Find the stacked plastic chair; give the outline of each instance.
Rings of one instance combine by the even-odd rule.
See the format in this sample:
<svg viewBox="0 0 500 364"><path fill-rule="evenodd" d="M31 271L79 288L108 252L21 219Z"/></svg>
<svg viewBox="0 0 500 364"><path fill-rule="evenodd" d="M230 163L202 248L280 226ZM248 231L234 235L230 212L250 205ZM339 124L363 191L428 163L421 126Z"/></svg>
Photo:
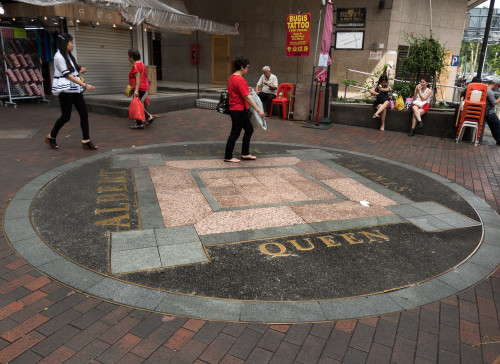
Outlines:
<svg viewBox="0 0 500 364"><path fill-rule="evenodd" d="M473 138L472 140L476 146L480 140L483 123L486 104L487 89L487 85L480 83L470 83L467 88L467 92L465 97L459 122L457 128L456 142L458 143L462 138L466 128L471 128L473 131ZM478 90L481 94L477 101L473 96L471 101L471 97L474 93L476 97Z"/></svg>

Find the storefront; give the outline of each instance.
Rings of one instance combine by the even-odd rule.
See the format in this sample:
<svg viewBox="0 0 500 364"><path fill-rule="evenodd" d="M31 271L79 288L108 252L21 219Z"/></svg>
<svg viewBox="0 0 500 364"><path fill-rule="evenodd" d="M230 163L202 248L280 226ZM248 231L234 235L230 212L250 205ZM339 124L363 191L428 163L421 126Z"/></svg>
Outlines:
<svg viewBox="0 0 500 364"><path fill-rule="evenodd" d="M118 12L82 5L65 4L50 6L37 6L24 3L9 3L4 5L6 17L2 18L0 26L14 30L6 33L16 37L31 38L37 48L39 57L41 61L41 69L45 83L45 92L50 94L50 86L53 73L53 56L57 49L57 34L68 32L73 36L75 47L73 53L79 63L88 70L83 76L87 83L94 85L98 94L121 93L128 81L128 74L130 66L126 52L133 47L133 34L137 29L125 23ZM141 35L138 39L143 40Z"/></svg>

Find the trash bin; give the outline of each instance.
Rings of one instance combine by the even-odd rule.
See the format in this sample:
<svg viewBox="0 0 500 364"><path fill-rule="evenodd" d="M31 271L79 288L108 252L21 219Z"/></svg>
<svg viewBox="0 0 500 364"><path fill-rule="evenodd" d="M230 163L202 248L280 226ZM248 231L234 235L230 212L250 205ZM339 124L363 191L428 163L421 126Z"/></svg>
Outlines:
<svg viewBox="0 0 500 364"><path fill-rule="evenodd" d="M157 81L156 70L156 66L152 65L148 65L147 67L146 65L146 72L149 82L150 80L150 85L149 94L152 95L156 95L157 93Z"/></svg>
<svg viewBox="0 0 500 364"><path fill-rule="evenodd" d="M337 101L338 99L339 84L337 83L332 83L331 86L331 100L333 101Z"/></svg>

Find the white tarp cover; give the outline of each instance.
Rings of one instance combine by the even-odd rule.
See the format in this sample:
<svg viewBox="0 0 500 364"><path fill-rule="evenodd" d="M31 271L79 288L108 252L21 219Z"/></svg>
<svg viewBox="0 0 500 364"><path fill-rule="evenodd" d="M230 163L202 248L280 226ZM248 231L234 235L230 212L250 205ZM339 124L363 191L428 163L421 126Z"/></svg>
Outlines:
<svg viewBox="0 0 500 364"><path fill-rule="evenodd" d="M236 27L219 23L192 15L189 15L182 0L177 0L72 0L18 0L32 5L45 6L50 6L62 4L71 4L82 5L82 4L104 8L110 10L118 10L126 21L131 24L136 25L144 23L160 29L183 32L198 30L211 34L224 35L238 35L239 33Z"/></svg>

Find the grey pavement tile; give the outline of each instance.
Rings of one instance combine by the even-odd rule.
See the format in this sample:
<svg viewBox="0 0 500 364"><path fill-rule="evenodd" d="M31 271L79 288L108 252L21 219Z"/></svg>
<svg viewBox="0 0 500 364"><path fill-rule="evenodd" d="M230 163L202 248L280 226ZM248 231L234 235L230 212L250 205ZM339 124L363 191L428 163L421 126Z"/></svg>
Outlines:
<svg viewBox="0 0 500 364"><path fill-rule="evenodd" d="M196 242L192 243L183 243L171 245L164 245L158 247L159 252L161 261L161 265L164 267L188 264L206 262L210 261L209 260L201 242Z"/></svg>
<svg viewBox="0 0 500 364"><path fill-rule="evenodd" d="M494 211L490 209L489 211L482 211L481 210L480 215L482 222L484 225L488 225L494 227L499 227L500 229L500 218L498 214Z"/></svg>
<svg viewBox="0 0 500 364"><path fill-rule="evenodd" d="M410 287L385 293L394 300L397 304L405 309L407 309L433 302L457 293L459 290L436 279L433 279Z"/></svg>
<svg viewBox="0 0 500 364"><path fill-rule="evenodd" d="M32 265L36 267L40 266L47 263L54 261L61 258L61 256L55 252L49 247L41 241L39 237L35 237L37 238L32 239L17 241L12 243L13 248L27 261Z"/></svg>
<svg viewBox="0 0 500 364"><path fill-rule="evenodd" d="M298 224L300 225L295 225L272 228L253 230L248 230L231 233L227 233L204 235L200 235L200 239L204 245L216 244L229 242L242 241L246 241L258 239L270 238L280 236L284 236L296 234L301 234L312 233L317 231L308 224Z"/></svg>
<svg viewBox="0 0 500 364"><path fill-rule="evenodd" d="M37 268L50 277L78 290L84 291L89 287L107 278L99 274L79 266L63 258L38 266Z"/></svg>
<svg viewBox="0 0 500 364"><path fill-rule="evenodd" d="M436 278L457 290L461 291L474 285L478 283L489 275L492 271L492 270L468 261L454 269Z"/></svg>
<svg viewBox="0 0 500 364"><path fill-rule="evenodd" d="M412 203L413 206L427 213L432 215L435 214L440 214L452 212L453 211L437 203L430 201L426 201L428 202L424 202Z"/></svg>
<svg viewBox="0 0 500 364"><path fill-rule="evenodd" d="M463 196L464 196L469 204L477 210L493 211L490 205L478 196L474 195L469 191L462 187L455 184L453 184L453 188ZM466 192L471 195L469 195L465 196L464 193ZM463 193L459 192L462 191Z"/></svg>
<svg viewBox="0 0 500 364"><path fill-rule="evenodd" d="M202 298L193 296L172 294L167 292L161 303L156 307L156 311L160 312L193 317L216 320L239 321L242 302L238 301L206 298Z"/></svg>
<svg viewBox="0 0 500 364"><path fill-rule="evenodd" d="M301 302L257 302L245 301L242 303L241 316L241 321L263 322L278 323L296 322L317 321L325 321L327 318L321 307L319 302L315 301Z"/></svg>
<svg viewBox="0 0 500 364"><path fill-rule="evenodd" d="M134 154L130 155L122 154L118 155L113 155L112 160L112 168L117 168L134 167L139 166L139 160L138 155Z"/></svg>
<svg viewBox="0 0 500 364"><path fill-rule="evenodd" d="M18 241L38 238L37 234L33 229L29 216L4 221L4 232L8 239L12 243Z"/></svg>
<svg viewBox="0 0 500 364"><path fill-rule="evenodd" d="M421 229L425 231L436 231L453 229L452 226L433 216L429 216L416 217L406 219Z"/></svg>
<svg viewBox="0 0 500 364"><path fill-rule="evenodd" d="M155 234L153 229L146 230L131 231L121 232L111 232L111 248L112 254L116 251L120 251L152 247L156 247L156 241Z"/></svg>
<svg viewBox="0 0 500 364"><path fill-rule="evenodd" d="M154 231L156 238L157 244L158 246L167 245L177 244L182 243L186 243L201 242L195 228L191 225L187 225L185 226L172 227L160 229L155 229Z"/></svg>
<svg viewBox="0 0 500 364"><path fill-rule="evenodd" d="M86 289L85 292L94 296L122 304L150 310L155 310L156 308L166 295L167 293L139 286L109 278L104 278L99 282Z"/></svg>
<svg viewBox="0 0 500 364"><path fill-rule="evenodd" d="M141 225L143 229L150 229L165 228L165 224L162 215L161 217L161 213L157 213L153 211L141 211L140 217L141 219Z"/></svg>
<svg viewBox="0 0 500 364"><path fill-rule="evenodd" d="M18 202L22 200L33 200L38 192L43 186L37 185L30 182L17 192L15 196L12 199L10 203L14 202Z"/></svg>
<svg viewBox="0 0 500 364"><path fill-rule="evenodd" d="M403 307L399 305L386 294L376 294L376 295L348 298L343 299L325 300L319 301L320 304L328 320L338 320L343 319L377 315L392 312L403 310Z"/></svg>
<svg viewBox="0 0 500 364"><path fill-rule="evenodd" d="M111 273L116 274L128 272L132 272L142 270L159 268L162 266L159 253L158 252L158 248L156 247L143 248L121 251L111 251Z"/></svg>
<svg viewBox="0 0 500 364"><path fill-rule="evenodd" d="M392 211L402 217L407 218L423 216L427 216L427 213L417 208L411 204L405 204L401 205L387 206L386 208Z"/></svg>
<svg viewBox="0 0 500 364"><path fill-rule="evenodd" d="M475 253L468 261L492 270L496 268L500 263L500 247L498 247L486 244L482 244L478 250ZM500 236L497 236L497 240L500 239Z"/></svg>
<svg viewBox="0 0 500 364"><path fill-rule="evenodd" d="M140 166L163 166L165 165L165 161L164 161L161 153L153 153L149 154L139 154L138 157L138 161Z"/></svg>
<svg viewBox="0 0 500 364"><path fill-rule="evenodd" d="M24 217L30 217L30 207L32 201L27 199L23 200L16 199L11 201L8 206L5 212L4 216L4 220L9 220L18 219Z"/></svg>
<svg viewBox="0 0 500 364"><path fill-rule="evenodd" d="M490 225L483 225L483 229L484 235L483 240L483 244L494 245L492 246L500 247L500 227L493 227Z"/></svg>
<svg viewBox="0 0 500 364"><path fill-rule="evenodd" d="M481 225L481 223L479 222L466 217L458 213L454 212L438 214L433 215L433 216L454 227L459 228L474 226Z"/></svg>

